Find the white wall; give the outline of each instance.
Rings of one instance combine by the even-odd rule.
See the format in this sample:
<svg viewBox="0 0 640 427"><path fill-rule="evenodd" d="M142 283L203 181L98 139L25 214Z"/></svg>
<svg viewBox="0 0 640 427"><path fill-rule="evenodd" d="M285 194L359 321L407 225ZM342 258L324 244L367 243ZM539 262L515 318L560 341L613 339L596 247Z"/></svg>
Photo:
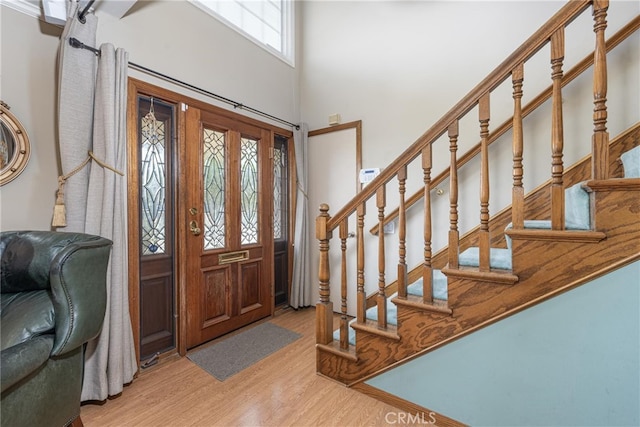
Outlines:
<svg viewBox="0 0 640 427"><path fill-rule="evenodd" d="M56 78L55 67L60 29L2 5L0 9L0 98L11 107L11 111L25 127L31 143L31 157L25 169L17 178L0 188L0 230L23 229L50 229L57 184L58 168L55 119L56 95Z"/></svg>
<svg viewBox="0 0 640 427"><path fill-rule="evenodd" d="M298 99L298 78L296 70L185 1L165 1L155 2L141 1L121 20L96 10L99 19L97 35L98 44L109 42L128 51L130 61L292 122L299 122ZM0 228L4 230L15 229L50 229L59 166L57 156L57 132L55 123L56 93L56 58L61 29L44 23L38 19L13 10L3 4L0 8L1 18L1 76L0 95L27 129L32 142L32 157L24 172L12 182L0 188L1 206ZM216 103L212 100L132 70L129 75L232 110L230 105Z"/></svg>
<svg viewBox="0 0 640 427"><path fill-rule="evenodd" d="M362 120L363 147L362 152L363 167L384 167L400 154L566 3L561 1L311 1L303 3L301 98L302 119L313 129L327 127L329 114L340 113L344 122ZM640 89L640 35L636 34L608 57L610 73L608 98L609 117L608 128L613 137L640 119L639 97ZM565 166L570 165L589 152L592 128L592 80L589 73L564 90ZM525 122L525 190L529 191L550 177L550 110L547 104L542 111L531 115ZM490 214L494 214L510 203L511 169L510 148L499 151L490 149L491 185ZM587 10L566 32L565 72L592 50L594 45L592 14ZM461 185L470 184L459 194L460 232L466 231L479 223L478 164L465 167L459 177ZM545 48L525 69L524 104L550 84L549 49ZM446 245L448 226L448 185L446 181L439 187L446 191L433 201L434 251ZM492 95L490 131L508 118L513 110L510 80ZM420 262L422 255L422 213L409 211L408 262L410 269ZM607 37L640 12L640 3L613 0L609 8ZM459 155L480 140L477 110L460 123ZM366 287L368 295L376 288L378 271L376 242L372 240L366 247ZM396 234L387 238L386 282L396 280L397 238ZM448 142L440 140L434 153L433 178L448 167L449 155ZM408 196L422 186L422 173L418 165L409 169ZM397 185L394 179L387 187L387 213L397 207ZM370 202L367 207L366 231L377 222L377 208ZM497 145L510 146L511 133L507 133ZM310 206L312 220L317 214L317 206ZM342 207L331 206L330 215ZM335 238L331 246L340 244ZM317 244L312 250L317 256Z"/></svg>
<svg viewBox="0 0 640 427"><path fill-rule="evenodd" d="M186 1L169 1L147 2L139 1L130 12L120 20L106 14L99 14L98 42L109 42L128 51L130 61L154 70L292 122L297 122L297 78L295 69L200 10ZM233 108L212 100L163 83L169 88L226 108ZM146 80L154 80L133 70L129 75Z"/></svg>

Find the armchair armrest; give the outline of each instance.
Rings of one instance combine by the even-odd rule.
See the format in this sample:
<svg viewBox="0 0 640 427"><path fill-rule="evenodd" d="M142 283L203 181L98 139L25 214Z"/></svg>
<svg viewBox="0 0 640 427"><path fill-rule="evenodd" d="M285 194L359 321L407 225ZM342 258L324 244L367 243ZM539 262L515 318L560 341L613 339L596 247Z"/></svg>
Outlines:
<svg viewBox="0 0 640 427"><path fill-rule="evenodd" d="M99 334L103 323L107 300L106 285L107 270L112 242L105 238L92 239L84 241L75 241L57 254L52 263L50 275L51 288L56 316L56 338L51 355L58 355L75 348L92 339Z"/></svg>
<svg viewBox="0 0 640 427"><path fill-rule="evenodd" d="M51 355L60 355L83 344L97 335L102 327L106 305L106 276L112 242L106 238L79 233L71 233L47 231L20 231L18 232L3 232L0 241L0 256L2 267L0 274L0 288L2 292L16 292L28 290L50 289L55 313L55 339Z"/></svg>

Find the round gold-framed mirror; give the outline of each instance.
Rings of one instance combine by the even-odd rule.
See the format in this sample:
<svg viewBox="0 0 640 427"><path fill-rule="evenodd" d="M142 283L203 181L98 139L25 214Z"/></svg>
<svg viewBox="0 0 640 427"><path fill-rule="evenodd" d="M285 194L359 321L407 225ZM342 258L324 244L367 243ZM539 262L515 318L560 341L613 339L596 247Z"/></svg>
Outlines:
<svg viewBox="0 0 640 427"><path fill-rule="evenodd" d="M9 111L10 107L5 103L0 100L0 185L3 185L13 180L23 171L27 164L30 156L30 145L27 133L25 129L17 118Z"/></svg>

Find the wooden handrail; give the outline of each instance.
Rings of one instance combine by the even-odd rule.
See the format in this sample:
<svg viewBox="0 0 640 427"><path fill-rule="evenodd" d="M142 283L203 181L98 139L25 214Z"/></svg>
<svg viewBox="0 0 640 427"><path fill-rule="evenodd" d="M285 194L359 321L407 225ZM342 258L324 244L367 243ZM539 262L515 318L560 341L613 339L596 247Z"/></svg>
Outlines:
<svg viewBox="0 0 640 427"><path fill-rule="evenodd" d="M606 41L606 53L612 50L640 28L640 15L633 19ZM561 84L562 88L567 85L594 64L594 56L593 52L584 58L570 70L564 74ZM522 117L523 119L545 102L551 97L553 86L551 85L542 92L522 108ZM512 116L492 131L489 138L489 145L497 140L512 128L513 123ZM457 160L457 167L459 168L467 163L479 153L481 144L477 143ZM405 200L405 209L408 209L422 199L424 195L424 190L420 189ZM448 167L431 180L431 186L434 188L443 182L450 176L450 168ZM384 221L384 225L388 224L398 217L399 210L396 208L388 214ZM377 225L370 229L371 234L377 234Z"/></svg>
<svg viewBox="0 0 640 427"><path fill-rule="evenodd" d="M374 195L379 188L391 180L403 166L411 162L421 153L424 146L436 140L446 132L449 125L454 121L462 117L477 105L481 96L490 92L499 86L511 73L514 68L531 57L548 43L552 35L558 28L566 26L591 5L591 0L574 0L569 2L549 20L524 43L460 101L421 136L403 153L386 168L369 184L334 215L330 219L327 223L327 231L335 230L342 220L354 213L357 207Z"/></svg>
<svg viewBox="0 0 640 427"><path fill-rule="evenodd" d="M493 71L392 162L370 183L332 216L326 203L321 205L320 214L316 219L316 238L319 243L318 279L319 283L319 301L316 307L316 344L325 345L332 341L333 307L330 285L329 245L333 231L340 227L342 260L341 279L341 308L342 314L338 349L349 354L345 311L346 303L346 250L347 222L352 215L357 214L357 329L366 328L367 299L364 292L364 219L366 203L374 203L377 210L377 247L378 287L375 297L378 315L375 330L392 338L397 334L388 331L386 314L387 293L384 225L392 219L385 215L387 186L393 178L398 178L400 205L397 211L400 219L397 252L399 257L397 286L398 298L407 300L408 279L414 271L407 272L406 259L406 208L422 198L424 205L424 261L419 268L422 278L423 304L430 307L437 303L433 298L432 254L431 189L449 175L451 180L449 247L447 254L450 267L455 265L460 247L457 205L457 169L480 153L480 225L476 236L479 256L478 273L495 280L504 273L491 271L490 259L492 239L490 231L488 145L513 128L513 187L512 212L518 218L525 213L524 198L519 196L522 191L522 136L520 130L523 118L553 96L552 123L553 183L556 191L551 193L552 228L562 230L564 223L564 167L562 163L563 135L561 99L563 87L594 63L594 127L593 150L594 166L600 175L608 176L607 169L599 166L608 159L603 155L596 156L608 140L606 129L606 53L640 27L640 17L636 17L605 44L604 35L609 0L571 0ZM592 56L584 59L565 75L562 69L564 58L564 29L592 4L596 37L596 51ZM548 44L550 45L552 76L552 85L522 109L521 103L524 64ZM489 132L490 112L489 103L493 92L510 77L513 90L514 116L493 132ZM458 122L477 106L481 142L457 161ZM448 169L431 181L433 144L447 132L452 160ZM404 201L408 165L418 159L422 155L423 191L414 200ZM520 228L519 219L513 227Z"/></svg>

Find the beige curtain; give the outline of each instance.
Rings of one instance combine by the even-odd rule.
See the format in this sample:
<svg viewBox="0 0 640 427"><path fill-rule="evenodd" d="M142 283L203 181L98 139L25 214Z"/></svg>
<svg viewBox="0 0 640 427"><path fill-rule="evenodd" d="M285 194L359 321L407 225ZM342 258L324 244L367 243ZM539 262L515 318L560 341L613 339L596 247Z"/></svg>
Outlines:
<svg viewBox="0 0 640 427"><path fill-rule="evenodd" d="M84 25L77 18L78 3L73 2L61 41L59 64L59 143L63 175L75 169L86 160L90 150L99 162L93 160L65 182L66 227L60 230L85 232L112 239L113 245L107 277L107 310L100 335L86 346L82 400L102 400L122 392L124 384L131 382L137 367L129 310L127 273L126 230L126 177L115 172L126 170L126 119L127 53L108 44L101 45L99 56L88 50L74 48L69 45L69 38L74 37L89 46L94 46L97 20L93 14L87 15Z"/></svg>
<svg viewBox="0 0 640 427"><path fill-rule="evenodd" d="M308 198L307 194L308 178L308 126L304 122L294 133L294 142L296 162L297 182L297 200L295 220L293 272L290 306L296 309L312 305L312 290L313 285L310 268L310 238Z"/></svg>

